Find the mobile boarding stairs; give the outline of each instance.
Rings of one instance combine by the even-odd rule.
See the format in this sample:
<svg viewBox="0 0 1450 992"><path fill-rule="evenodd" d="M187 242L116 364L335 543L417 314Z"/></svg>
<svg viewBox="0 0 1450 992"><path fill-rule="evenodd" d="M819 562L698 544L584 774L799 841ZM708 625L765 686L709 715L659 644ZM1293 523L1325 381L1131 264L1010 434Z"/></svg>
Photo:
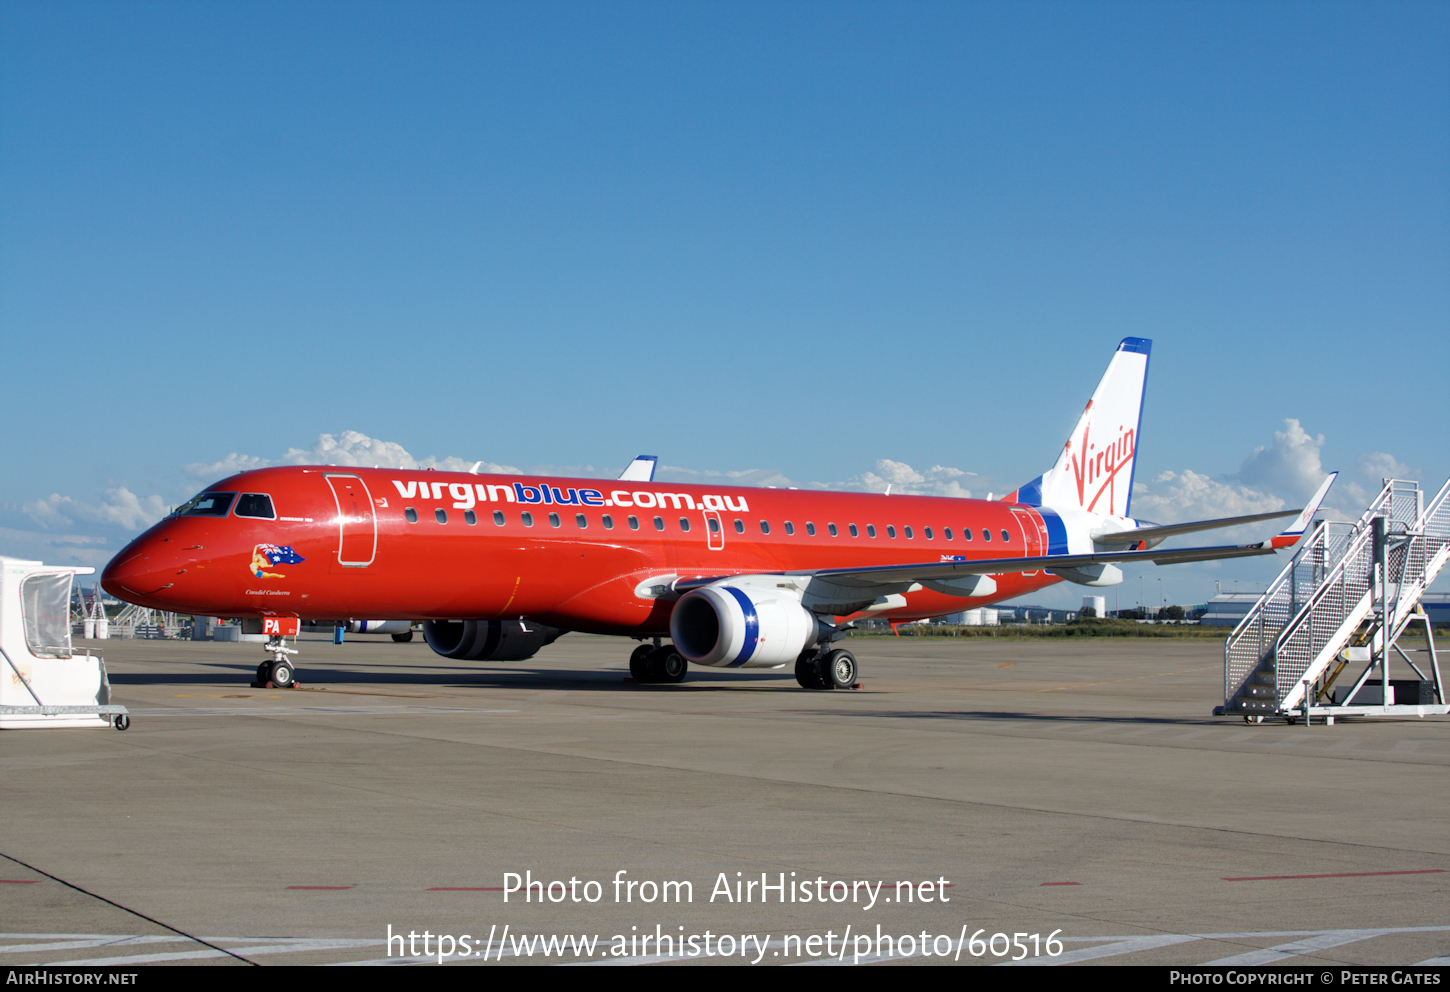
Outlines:
<svg viewBox="0 0 1450 992"><path fill-rule="evenodd" d="M1421 716L1450 714L1430 623L1419 600L1450 557L1450 480L1427 503L1417 482L1391 479L1356 523L1320 521L1292 559L1225 642L1223 706L1215 708L1214 715L1242 715L1247 722L1261 723L1267 717L1334 723L1336 716ZM1423 622L1428 650L1428 674L1398 644L1400 637L1415 621ZM1398 654L1416 678L1390 680L1390 654Z"/></svg>
<svg viewBox="0 0 1450 992"><path fill-rule="evenodd" d="M71 644L70 604L74 574L91 574L94 569L48 566L36 561L0 558L0 729L88 727L126 729L130 719L126 707L110 703L111 690L102 658L87 651L78 654Z"/></svg>

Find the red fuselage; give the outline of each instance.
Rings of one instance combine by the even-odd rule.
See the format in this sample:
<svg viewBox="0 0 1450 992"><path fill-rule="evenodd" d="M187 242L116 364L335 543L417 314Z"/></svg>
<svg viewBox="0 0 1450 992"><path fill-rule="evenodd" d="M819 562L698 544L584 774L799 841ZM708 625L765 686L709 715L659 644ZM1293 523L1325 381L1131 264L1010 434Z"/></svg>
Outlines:
<svg viewBox="0 0 1450 992"><path fill-rule="evenodd" d="M1047 529L1033 507L982 500L415 471L286 466L242 473L210 486L207 492L238 496L218 514L169 516L133 541L104 569L103 588L123 600L158 609L224 617L293 616L309 619L389 618L414 620L528 618L565 629L634 636L667 634L673 600L641 593L653 577L687 578L934 562L947 555L981 559L1044 555ZM876 614L897 621L936 616L1030 593L1061 579L1041 570L995 576L997 590L990 598L962 599L924 590L906 594L907 606Z"/></svg>

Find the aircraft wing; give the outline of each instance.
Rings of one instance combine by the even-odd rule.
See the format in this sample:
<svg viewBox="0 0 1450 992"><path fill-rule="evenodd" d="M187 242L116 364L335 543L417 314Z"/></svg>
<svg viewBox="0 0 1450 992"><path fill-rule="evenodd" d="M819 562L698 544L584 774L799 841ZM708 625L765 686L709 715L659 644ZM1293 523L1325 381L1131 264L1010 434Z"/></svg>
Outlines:
<svg viewBox="0 0 1450 992"><path fill-rule="evenodd" d="M1183 534L1206 530L1224 528L1301 514L1301 509L1290 510L1169 525L1158 525L1093 535L1093 541L1102 544L1132 544L1142 541L1155 541Z"/></svg>
<svg viewBox="0 0 1450 992"><path fill-rule="evenodd" d="M1035 571L1041 569L1080 569L1092 565L1129 564L1150 561L1157 565L1273 554L1276 549L1266 541L1253 544L1212 546L1194 548L1111 552L988 559L968 559L963 556L944 556L937 562L856 568L825 569L796 573L825 579L836 585L859 587L945 580L958 577Z"/></svg>
<svg viewBox="0 0 1450 992"><path fill-rule="evenodd" d="M1212 529L1224 528L1289 516L1297 515L1296 520L1274 539L1274 548L1283 547L1296 542L1306 529L1310 519L1318 509L1337 476L1337 471L1329 474L1306 506L1300 509L1167 525L1158 525L1096 535L1092 539L1099 544L1133 544L1139 541L1157 541L1172 536Z"/></svg>

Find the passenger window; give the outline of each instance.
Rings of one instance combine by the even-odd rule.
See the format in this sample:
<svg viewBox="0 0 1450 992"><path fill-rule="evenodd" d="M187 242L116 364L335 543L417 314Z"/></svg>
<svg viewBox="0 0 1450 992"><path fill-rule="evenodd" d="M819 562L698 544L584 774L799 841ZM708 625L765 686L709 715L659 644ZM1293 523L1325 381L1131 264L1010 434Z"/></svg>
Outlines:
<svg viewBox="0 0 1450 992"><path fill-rule="evenodd" d="M532 513L528 511L523 511L521 514L521 521L525 527L532 527L534 524Z"/></svg>
<svg viewBox="0 0 1450 992"><path fill-rule="evenodd" d="M689 532L691 525L689 519L682 516L679 520L680 527L683 532Z"/></svg>
<svg viewBox="0 0 1450 992"><path fill-rule="evenodd" d="M877 536L876 528L872 525L867 525L866 531L869 538L874 538Z"/></svg>
<svg viewBox="0 0 1450 992"><path fill-rule="evenodd" d="M446 524L448 518L445 510L441 508L435 510L435 520L440 524Z"/></svg>
<svg viewBox="0 0 1450 992"><path fill-rule="evenodd" d="M276 519L270 495L262 494L244 493L238 498L234 511L235 516L242 517L269 519Z"/></svg>
<svg viewBox="0 0 1450 992"><path fill-rule="evenodd" d="M953 541L953 533L952 528L948 527L944 529L944 539L947 541Z"/></svg>
<svg viewBox="0 0 1450 992"><path fill-rule="evenodd" d="M549 522L552 527L557 528L561 525L559 514L551 512L548 515Z"/></svg>
<svg viewBox="0 0 1450 992"><path fill-rule="evenodd" d="M472 510L466 510L464 516L465 522L470 526L476 525L477 519L475 512Z"/></svg>
<svg viewBox="0 0 1450 992"><path fill-rule="evenodd" d="M708 519L708 527L711 533L719 533L721 528L718 520L712 517Z"/></svg>
<svg viewBox="0 0 1450 992"><path fill-rule="evenodd" d="M604 514L601 518L601 521L604 528L608 530L612 530L614 526L612 516L608 514Z"/></svg>
<svg viewBox="0 0 1450 992"><path fill-rule="evenodd" d="M984 541L990 542L992 538L990 530L984 528L982 532Z"/></svg>
<svg viewBox="0 0 1450 992"><path fill-rule="evenodd" d="M760 520L760 527L762 534L768 535L770 532L770 526L768 522L764 520Z"/></svg>
<svg viewBox="0 0 1450 992"><path fill-rule="evenodd" d="M965 541L970 542L973 540L973 531L969 528L964 528L962 533Z"/></svg>
<svg viewBox="0 0 1450 992"><path fill-rule="evenodd" d="M405 518L409 524L417 523L418 516L416 510L410 506L405 509Z"/></svg>
<svg viewBox="0 0 1450 992"><path fill-rule="evenodd" d="M1006 543L1010 542L1010 538L1009 533L1005 528L1001 532L1001 537L1003 542Z"/></svg>
<svg viewBox="0 0 1450 992"><path fill-rule="evenodd" d="M745 529L743 521L739 519L735 519L732 523L737 534L743 534Z"/></svg>
<svg viewBox="0 0 1450 992"><path fill-rule="evenodd" d="M655 516L653 519L653 523L656 531L663 532L665 528L664 520L659 516Z"/></svg>
<svg viewBox="0 0 1450 992"><path fill-rule="evenodd" d="M833 537L838 536L838 531L837 526L833 523L828 523L828 527L827 527L829 535Z"/></svg>
<svg viewBox="0 0 1450 992"><path fill-rule="evenodd" d="M505 518L503 512L497 509L493 514L493 520L497 526L504 526L505 522Z"/></svg>
<svg viewBox="0 0 1450 992"><path fill-rule="evenodd" d="M580 513L576 515L576 523L579 529L583 530L587 528L588 524L586 516Z"/></svg>
<svg viewBox="0 0 1450 992"><path fill-rule="evenodd" d="M789 536L793 536L794 532L794 526L792 522L786 521L784 524L785 533Z"/></svg>
<svg viewBox="0 0 1450 992"><path fill-rule="evenodd" d="M904 535L906 539L914 539L914 534L912 526L906 526L904 529Z"/></svg>
<svg viewBox="0 0 1450 992"><path fill-rule="evenodd" d="M931 540L935 538L931 527L925 527L924 530L924 535L927 540Z"/></svg>
<svg viewBox="0 0 1450 992"><path fill-rule="evenodd" d="M816 530L815 525L811 522L807 522L806 526L807 534L810 536L816 536Z"/></svg>
<svg viewBox="0 0 1450 992"><path fill-rule="evenodd" d="M631 530L639 530L640 525L637 516L631 515L626 519Z"/></svg>
<svg viewBox="0 0 1450 992"><path fill-rule="evenodd" d="M894 525L888 525L886 529L888 538L895 539L897 535Z"/></svg>
<svg viewBox="0 0 1450 992"><path fill-rule="evenodd" d="M855 538L859 536L857 525L853 524L848 524L848 529L851 537Z"/></svg>

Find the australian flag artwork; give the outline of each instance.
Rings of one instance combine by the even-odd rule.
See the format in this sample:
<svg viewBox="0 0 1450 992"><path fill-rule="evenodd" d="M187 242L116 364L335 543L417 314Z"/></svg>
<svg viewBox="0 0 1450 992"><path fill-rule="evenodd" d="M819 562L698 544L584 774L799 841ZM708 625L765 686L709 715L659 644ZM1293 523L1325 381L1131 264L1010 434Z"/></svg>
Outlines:
<svg viewBox="0 0 1450 992"><path fill-rule="evenodd" d="M306 561L290 546L278 546L270 544L259 545L259 549L271 565L296 564Z"/></svg>
<svg viewBox="0 0 1450 992"><path fill-rule="evenodd" d="M268 572L268 568L283 564L297 564L306 560L290 546L279 546L271 544L259 544L254 547L249 570L256 578L285 578L284 573Z"/></svg>

